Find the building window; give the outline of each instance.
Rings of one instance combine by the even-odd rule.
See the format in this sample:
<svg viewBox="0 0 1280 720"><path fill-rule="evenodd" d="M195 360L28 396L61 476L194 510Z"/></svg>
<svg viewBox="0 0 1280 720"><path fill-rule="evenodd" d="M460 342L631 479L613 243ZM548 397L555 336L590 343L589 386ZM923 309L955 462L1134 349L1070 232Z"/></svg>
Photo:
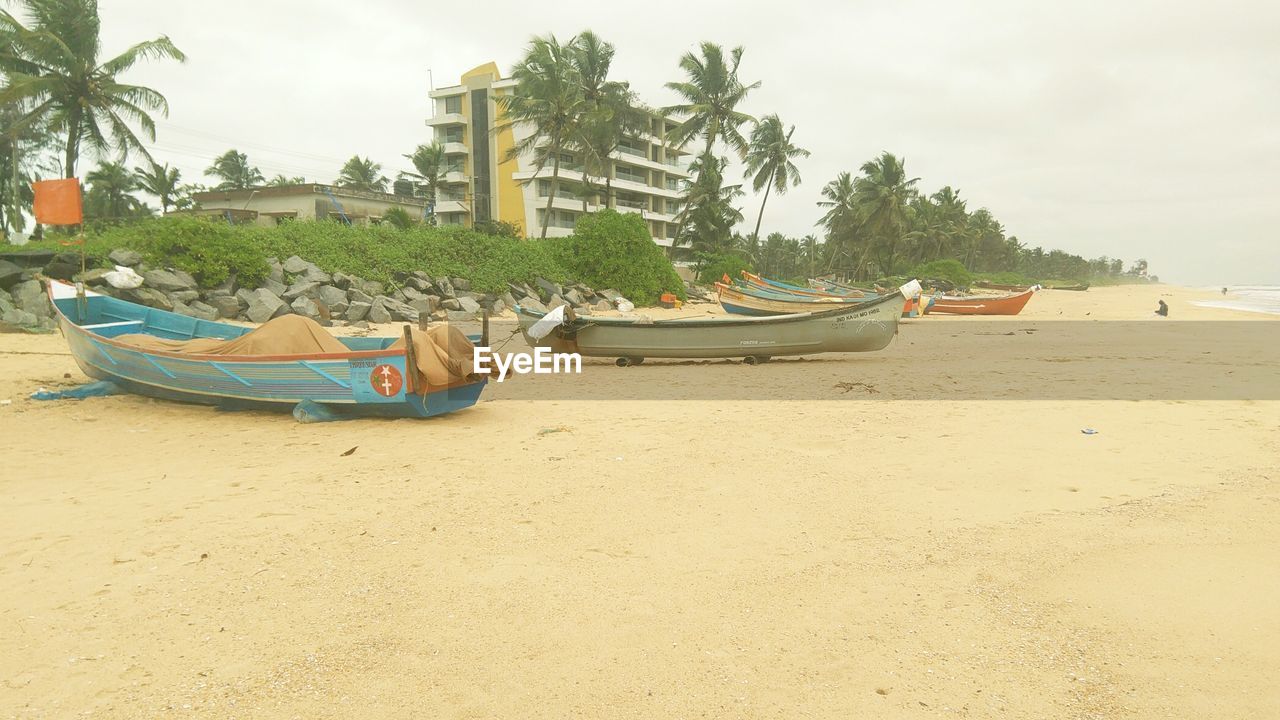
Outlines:
<svg viewBox="0 0 1280 720"><path fill-rule="evenodd" d="M576 214L574 213L562 210L552 210L551 219L547 226L560 228L571 229L575 228L576 218ZM537 216L539 226L541 226L545 217L546 209L539 209Z"/></svg>
<svg viewBox="0 0 1280 720"><path fill-rule="evenodd" d="M648 174L644 171L637 168L619 164L615 169L615 174L617 179L624 180L641 184L648 184Z"/></svg>
<svg viewBox="0 0 1280 720"><path fill-rule="evenodd" d="M445 113L448 114L460 114L462 106L462 96L458 95L444 97Z"/></svg>
<svg viewBox="0 0 1280 720"><path fill-rule="evenodd" d="M443 141L449 143L463 143L464 132L462 127L452 126L445 129L444 134Z"/></svg>
<svg viewBox="0 0 1280 720"><path fill-rule="evenodd" d="M444 213L437 216L441 225L462 225L463 223L464 213Z"/></svg>
<svg viewBox="0 0 1280 720"><path fill-rule="evenodd" d="M454 172L461 173L465 172L464 161L461 157L448 158L446 165L446 171L451 173Z"/></svg>
<svg viewBox="0 0 1280 720"><path fill-rule="evenodd" d="M578 162L576 157L569 153L560 153L560 170L579 171L583 170L581 163ZM552 161L549 159L546 165L548 171L552 169Z"/></svg>
<svg viewBox="0 0 1280 720"><path fill-rule="evenodd" d="M622 153L642 158L646 158L646 151L640 141L627 138L618 144L618 150Z"/></svg>
<svg viewBox="0 0 1280 720"><path fill-rule="evenodd" d="M558 186L556 194L557 199L563 198L568 200L581 201L582 197L579 186L568 184L562 181ZM547 198L550 194L551 181L548 179L539 179L537 186L537 193L539 197Z"/></svg>
<svg viewBox="0 0 1280 720"><path fill-rule="evenodd" d="M615 201L618 206L636 209L647 209L647 204L643 196L634 195L623 193L619 193Z"/></svg>

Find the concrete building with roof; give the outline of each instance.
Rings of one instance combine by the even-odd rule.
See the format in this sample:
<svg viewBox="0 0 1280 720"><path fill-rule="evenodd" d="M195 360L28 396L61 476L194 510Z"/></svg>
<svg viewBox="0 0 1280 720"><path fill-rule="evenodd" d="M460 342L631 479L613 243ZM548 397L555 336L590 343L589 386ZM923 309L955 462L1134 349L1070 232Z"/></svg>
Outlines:
<svg viewBox="0 0 1280 720"><path fill-rule="evenodd" d="M350 224L379 223L387 211L396 208L404 210L413 219L420 220L426 216L427 204L425 199L321 184L309 183L296 185L266 186L236 190L212 190L196 193L191 197L199 204L197 209L177 212L201 216L222 216L232 222L271 225L287 220L333 220Z"/></svg>
<svg viewBox="0 0 1280 720"><path fill-rule="evenodd" d="M430 91L435 113L426 122L445 149L448 167L438 194L435 210L439 223L468 225L493 220L514 224L532 238L540 233L550 189L551 163L539 170L530 152L508 160L508 151L533 133L533 128L522 123L505 128L498 97L514 92L515 80L501 77L497 64L487 63L464 74L459 84ZM627 139L614 155L611 183L617 211L642 215L655 242L667 248L673 244L678 204L688 179L690 154L664 140L679 121L656 113L651 114L648 130ZM584 181L582 160L571 148L561 154L560 181L548 224L548 237L571 234L577 218L584 212L583 197ZM604 177L588 176L587 181L598 189L607 184ZM588 202L586 213L601 208Z"/></svg>

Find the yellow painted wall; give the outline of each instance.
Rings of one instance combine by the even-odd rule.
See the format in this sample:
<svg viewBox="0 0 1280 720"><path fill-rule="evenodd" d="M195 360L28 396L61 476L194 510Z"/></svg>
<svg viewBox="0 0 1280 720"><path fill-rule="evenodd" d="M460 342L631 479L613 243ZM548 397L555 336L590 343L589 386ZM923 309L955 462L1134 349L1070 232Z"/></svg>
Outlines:
<svg viewBox="0 0 1280 720"><path fill-rule="evenodd" d="M523 187L512 177L518 168L516 159L505 160L507 153L515 146L514 133L512 127L504 127L497 133L494 159L498 162L496 184L496 192L498 196L498 219L503 222L511 223L524 232L526 231L525 205ZM495 111L496 125L500 127L505 117L499 106ZM497 93L509 92L509 90L501 90Z"/></svg>

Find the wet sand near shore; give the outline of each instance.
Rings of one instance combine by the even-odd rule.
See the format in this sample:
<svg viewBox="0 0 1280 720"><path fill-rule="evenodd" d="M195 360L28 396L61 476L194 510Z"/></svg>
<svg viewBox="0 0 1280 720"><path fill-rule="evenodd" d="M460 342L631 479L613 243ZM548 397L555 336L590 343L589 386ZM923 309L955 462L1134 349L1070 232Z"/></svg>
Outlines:
<svg viewBox="0 0 1280 720"><path fill-rule="evenodd" d="M1231 400L1178 397L1134 401L1125 390L1136 378L1205 362L1199 348L1151 359L1121 344L1102 360L1063 362L1071 337L972 335L974 318L930 317L909 323L885 353L777 361L752 368L735 363L651 363L628 369L591 359L579 378L524 377L490 388L475 409L430 420L367 420L302 426L283 414L231 413L129 396L49 403L25 400L32 390L84 382L60 336L0 335L0 446L0 717L455 718L507 717L1268 718L1280 715L1273 675L1280 664L1280 575L1273 567L1280 550L1280 404L1273 390ZM1091 322L1278 321L1267 316L1191 305L1213 293L1163 286L1040 292L1012 323L1064 321L1062 334ZM996 400L1019 367L1064 390ZM1264 381L1257 356L1222 352L1213 367ZM563 384L572 380L588 395L642 398L614 402L574 399ZM1115 393L1066 393L1065 378ZM1150 319L1160 297L1173 308L1169 321ZM656 384L693 399L677 400L651 392ZM656 317L708 311L689 306Z"/></svg>

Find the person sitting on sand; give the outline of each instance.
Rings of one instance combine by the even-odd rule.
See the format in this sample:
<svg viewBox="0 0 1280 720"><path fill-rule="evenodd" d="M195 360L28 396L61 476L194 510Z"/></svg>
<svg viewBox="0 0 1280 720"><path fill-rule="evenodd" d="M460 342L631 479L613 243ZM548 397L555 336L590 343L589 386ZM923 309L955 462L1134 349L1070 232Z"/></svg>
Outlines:
<svg viewBox="0 0 1280 720"><path fill-rule="evenodd" d="M1158 300L1158 309L1155 311L1157 315L1164 317L1168 317L1169 311L1168 305L1162 300Z"/></svg>

